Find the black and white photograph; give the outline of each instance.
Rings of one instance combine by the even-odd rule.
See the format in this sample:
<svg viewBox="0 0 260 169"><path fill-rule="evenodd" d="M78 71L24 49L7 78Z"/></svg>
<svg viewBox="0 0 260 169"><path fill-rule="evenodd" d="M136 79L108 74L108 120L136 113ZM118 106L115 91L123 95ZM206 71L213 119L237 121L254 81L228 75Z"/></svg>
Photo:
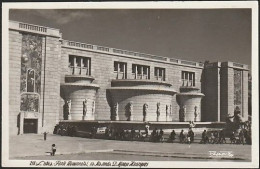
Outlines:
<svg viewBox="0 0 260 169"><path fill-rule="evenodd" d="M2 167L34 167L135 168L203 168L221 167L230 168L259 168L259 122L258 45L258 5L256 1L219 2L195 2L97 2L65 3L51 2L3 3L2 22Z"/></svg>

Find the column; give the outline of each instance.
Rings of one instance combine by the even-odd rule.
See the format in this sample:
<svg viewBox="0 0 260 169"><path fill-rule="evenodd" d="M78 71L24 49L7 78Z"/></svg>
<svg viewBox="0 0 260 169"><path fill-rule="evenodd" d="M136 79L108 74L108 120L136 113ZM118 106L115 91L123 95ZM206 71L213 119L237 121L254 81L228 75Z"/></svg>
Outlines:
<svg viewBox="0 0 260 169"><path fill-rule="evenodd" d="M88 57L87 62L87 75L90 75L90 59Z"/></svg>
<svg viewBox="0 0 260 169"><path fill-rule="evenodd" d="M147 79L149 79L149 73L150 75L149 69L147 66Z"/></svg>
<svg viewBox="0 0 260 169"><path fill-rule="evenodd" d="M118 61L117 66L117 79L119 79L119 77L120 65Z"/></svg>
<svg viewBox="0 0 260 169"><path fill-rule="evenodd" d="M135 79L137 79L137 65L135 65Z"/></svg>
<svg viewBox="0 0 260 169"><path fill-rule="evenodd" d="M126 79L126 64L124 62L123 67L123 79Z"/></svg>
<svg viewBox="0 0 260 169"><path fill-rule="evenodd" d="M157 68L157 80L159 80L159 68Z"/></svg>
<svg viewBox="0 0 260 169"><path fill-rule="evenodd" d="M162 79L160 80L164 81L164 69L161 69L162 73Z"/></svg>
<svg viewBox="0 0 260 169"><path fill-rule="evenodd" d="M80 72L80 74L83 75L83 66L84 68L83 63L83 58L79 58L81 59Z"/></svg>
<svg viewBox="0 0 260 169"><path fill-rule="evenodd" d="M189 76L188 72L185 72L185 78L186 84L184 85L188 86L188 82L189 80L188 77L189 79L188 74Z"/></svg>
<svg viewBox="0 0 260 169"><path fill-rule="evenodd" d="M193 73L190 73L190 86L193 86Z"/></svg>
<svg viewBox="0 0 260 169"><path fill-rule="evenodd" d="M73 74L75 74L76 70L76 57L74 55L73 61L74 59L73 68Z"/></svg>
<svg viewBox="0 0 260 169"><path fill-rule="evenodd" d="M143 79L143 66L141 66L141 79Z"/></svg>

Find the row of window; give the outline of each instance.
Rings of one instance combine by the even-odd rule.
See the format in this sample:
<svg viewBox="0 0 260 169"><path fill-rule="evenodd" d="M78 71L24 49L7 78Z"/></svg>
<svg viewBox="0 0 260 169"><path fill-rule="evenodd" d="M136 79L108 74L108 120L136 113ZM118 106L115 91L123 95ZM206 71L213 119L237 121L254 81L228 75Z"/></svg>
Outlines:
<svg viewBox="0 0 260 169"><path fill-rule="evenodd" d="M91 58L76 56L69 56L69 65L70 73L73 75L91 75Z"/></svg>
<svg viewBox="0 0 260 169"><path fill-rule="evenodd" d="M134 64L132 64L132 75L134 75L135 79L150 79L150 66ZM114 72L116 72L118 74L123 74L123 79L126 79L127 77L127 64L123 62L119 62L115 61L114 64ZM163 68L155 67L154 71L154 75L158 81L159 80L165 81L165 68Z"/></svg>
<svg viewBox="0 0 260 169"><path fill-rule="evenodd" d="M69 67L72 75L91 75L91 58L76 56L69 56ZM150 66L145 65L133 64L132 65L132 74L135 79L150 79ZM116 79L127 79L127 64L128 63L115 61L114 64L114 71L117 75ZM195 74L194 72L182 71L181 77L182 79L182 86L195 86ZM165 68L158 67L154 67L154 77L158 80L165 81L166 73L166 72Z"/></svg>

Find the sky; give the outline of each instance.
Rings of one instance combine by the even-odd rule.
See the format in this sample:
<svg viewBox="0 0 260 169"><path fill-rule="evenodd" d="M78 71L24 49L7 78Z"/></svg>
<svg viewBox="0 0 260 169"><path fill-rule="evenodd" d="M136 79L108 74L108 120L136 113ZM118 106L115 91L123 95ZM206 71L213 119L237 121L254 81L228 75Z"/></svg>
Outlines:
<svg viewBox="0 0 260 169"><path fill-rule="evenodd" d="M251 67L251 9L40 9L11 9L9 13L9 19L12 20L61 29L63 39L104 46L156 55L161 56L200 62L208 61L212 62L219 61L231 61L249 65Z"/></svg>

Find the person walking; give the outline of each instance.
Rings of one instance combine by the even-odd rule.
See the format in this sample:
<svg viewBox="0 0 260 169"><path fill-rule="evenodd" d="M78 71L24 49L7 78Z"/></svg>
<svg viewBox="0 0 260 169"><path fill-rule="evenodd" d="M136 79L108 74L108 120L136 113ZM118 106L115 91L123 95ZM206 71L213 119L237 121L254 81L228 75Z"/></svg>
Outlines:
<svg viewBox="0 0 260 169"><path fill-rule="evenodd" d="M54 156L55 156L56 150L56 145L54 144L52 144L52 151L51 155Z"/></svg>
<svg viewBox="0 0 260 169"><path fill-rule="evenodd" d="M42 133L44 134L44 141L48 140L47 139L47 132Z"/></svg>
<svg viewBox="0 0 260 169"><path fill-rule="evenodd" d="M194 140L194 131L193 133L192 128L189 128L188 135L190 138L190 142L193 142Z"/></svg>

